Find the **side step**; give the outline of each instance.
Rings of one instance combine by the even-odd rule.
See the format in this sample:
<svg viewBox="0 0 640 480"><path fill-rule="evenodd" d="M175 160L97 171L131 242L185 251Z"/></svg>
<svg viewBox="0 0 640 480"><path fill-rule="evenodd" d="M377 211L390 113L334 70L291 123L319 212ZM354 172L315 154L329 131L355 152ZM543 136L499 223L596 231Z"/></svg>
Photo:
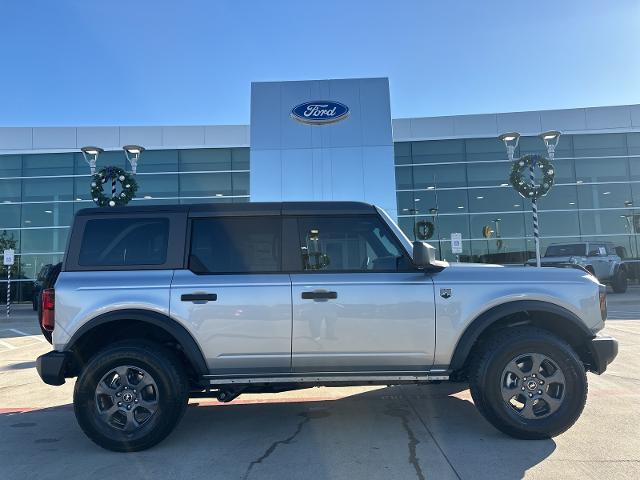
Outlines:
<svg viewBox="0 0 640 480"><path fill-rule="evenodd" d="M303 383L313 385L329 385L334 384L357 385L382 385L404 383L413 383L443 381L449 380L448 372L435 372L431 373L426 373L406 375L381 375L377 374L371 375L337 375L333 374L313 375L305 375L250 377L218 377L211 375L204 376L209 381L210 385L236 385L259 384L296 384Z"/></svg>

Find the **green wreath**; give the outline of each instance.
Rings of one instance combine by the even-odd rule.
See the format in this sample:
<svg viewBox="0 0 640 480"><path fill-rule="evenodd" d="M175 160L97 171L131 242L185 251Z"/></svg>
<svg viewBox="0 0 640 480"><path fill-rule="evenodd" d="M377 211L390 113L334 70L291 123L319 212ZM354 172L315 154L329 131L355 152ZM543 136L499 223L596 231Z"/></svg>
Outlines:
<svg viewBox="0 0 640 480"><path fill-rule="evenodd" d="M414 229L414 233L417 239L421 240L425 240L429 239L433 236L434 230L434 225L431 221L418 221L415 225Z"/></svg>
<svg viewBox="0 0 640 480"><path fill-rule="evenodd" d="M555 169L548 159L540 155L524 155L513 163L510 175L510 182L514 189L524 198L538 198L547 194L554 183ZM529 175L529 170L530 166L538 167L541 171L543 175L542 183L538 185L531 181Z"/></svg>
<svg viewBox="0 0 640 480"><path fill-rule="evenodd" d="M94 202L100 207L110 207L123 206L133 199L138 188L138 184L132 175L119 167L108 166L102 169L93 175L91 183L91 196ZM121 186L121 192L112 196L108 196L104 194L104 185L110 180L119 182Z"/></svg>

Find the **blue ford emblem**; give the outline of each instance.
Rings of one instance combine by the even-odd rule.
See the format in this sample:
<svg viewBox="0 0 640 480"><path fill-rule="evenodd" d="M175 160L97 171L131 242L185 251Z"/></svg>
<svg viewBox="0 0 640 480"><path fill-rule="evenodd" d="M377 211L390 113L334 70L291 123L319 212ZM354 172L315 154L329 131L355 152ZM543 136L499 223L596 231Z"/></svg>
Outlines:
<svg viewBox="0 0 640 480"><path fill-rule="evenodd" d="M295 106L291 111L291 117L299 122L307 124L328 124L340 121L348 117L350 113L349 107L341 103L332 101L310 101Z"/></svg>

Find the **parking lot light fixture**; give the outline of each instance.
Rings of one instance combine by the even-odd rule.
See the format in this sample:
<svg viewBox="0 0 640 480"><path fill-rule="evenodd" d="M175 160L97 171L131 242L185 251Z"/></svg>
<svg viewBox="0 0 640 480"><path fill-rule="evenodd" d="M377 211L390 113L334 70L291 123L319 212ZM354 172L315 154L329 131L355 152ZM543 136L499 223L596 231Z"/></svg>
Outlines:
<svg viewBox="0 0 640 480"><path fill-rule="evenodd" d="M555 149L559 141L560 135L561 137L561 132L553 130L541 133L539 136L543 141L547 150L549 156L549 160L552 161L554 160Z"/></svg>
<svg viewBox="0 0 640 480"><path fill-rule="evenodd" d="M520 134L516 132L509 132L501 134L498 138L504 142L508 154L509 160L513 161L514 155L519 142Z"/></svg>
<svg viewBox="0 0 640 480"><path fill-rule="evenodd" d="M84 158L87 163L90 167L91 175L95 174L96 167L97 161L98 156L104 151L102 148L93 146L86 146L81 148Z"/></svg>
<svg viewBox="0 0 640 480"><path fill-rule="evenodd" d="M137 166L140 156L145 149L141 146L135 145L126 145L122 147L125 152L126 157L130 164L131 165L132 173L136 175Z"/></svg>

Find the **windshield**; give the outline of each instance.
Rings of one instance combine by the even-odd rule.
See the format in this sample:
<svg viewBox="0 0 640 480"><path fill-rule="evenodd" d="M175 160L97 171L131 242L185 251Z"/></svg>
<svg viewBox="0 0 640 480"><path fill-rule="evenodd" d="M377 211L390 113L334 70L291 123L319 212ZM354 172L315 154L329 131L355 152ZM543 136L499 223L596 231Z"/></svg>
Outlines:
<svg viewBox="0 0 640 480"><path fill-rule="evenodd" d="M547 257L556 256L582 256L586 255L586 244L566 244L564 245L552 245L547 248L545 256Z"/></svg>

